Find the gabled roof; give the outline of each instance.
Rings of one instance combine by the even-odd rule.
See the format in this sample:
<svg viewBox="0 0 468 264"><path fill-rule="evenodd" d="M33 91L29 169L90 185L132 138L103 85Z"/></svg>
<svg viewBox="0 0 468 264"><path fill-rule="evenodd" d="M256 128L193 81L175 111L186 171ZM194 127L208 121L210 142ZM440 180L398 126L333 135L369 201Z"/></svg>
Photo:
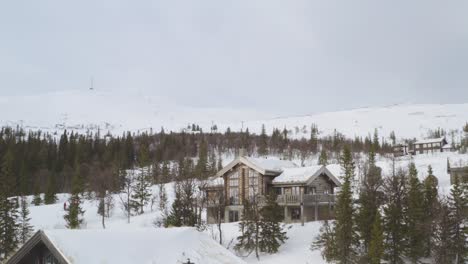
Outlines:
<svg viewBox="0 0 468 264"><path fill-rule="evenodd" d="M441 137L439 138L435 138L419 140L414 143L415 144L420 144L437 143L443 142L445 141L446 143L445 137Z"/></svg>
<svg viewBox="0 0 468 264"><path fill-rule="evenodd" d="M283 184L296 183L309 184L313 182L317 177L321 175L325 175L332 181L333 181L336 186L341 186L341 184L335 175L331 171L327 169L327 167L320 165L315 166L304 167L294 168L289 168L285 169L282 173L273 180L273 184Z"/></svg>
<svg viewBox="0 0 468 264"><path fill-rule="evenodd" d="M58 260L60 264L71 264L58 249L45 233L41 230L39 230L19 249L16 252L16 253L9 258L6 263L9 264L15 264L20 263L23 258L28 255L28 254L33 248L42 243L54 256Z"/></svg>
<svg viewBox="0 0 468 264"><path fill-rule="evenodd" d="M34 236L35 240L39 236L42 240L47 240L57 252L57 260L61 256L65 258L61 264L93 264L110 263L117 264L140 263L185 263L189 257L192 262L199 263L217 264L228 263L245 263L207 235L199 232L192 228L146 228L144 229L114 229L98 230L94 229L76 230L63 229L40 231ZM20 252L28 252L28 248L24 248L29 242L13 256L17 262L6 262L10 264L16 263L21 259Z"/></svg>
<svg viewBox="0 0 468 264"><path fill-rule="evenodd" d="M274 176L278 175L283 172L284 168L290 168L297 167L297 165L290 161L283 160L271 158L255 158L249 157L239 156L231 162L216 174L217 177L221 177L235 166L241 163L253 169L261 174L266 175L270 175Z"/></svg>

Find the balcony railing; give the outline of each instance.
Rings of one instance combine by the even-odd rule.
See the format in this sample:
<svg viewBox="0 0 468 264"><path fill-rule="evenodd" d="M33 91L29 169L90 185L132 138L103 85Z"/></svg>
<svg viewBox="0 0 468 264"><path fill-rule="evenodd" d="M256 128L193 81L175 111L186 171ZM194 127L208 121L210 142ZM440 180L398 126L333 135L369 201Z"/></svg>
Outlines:
<svg viewBox="0 0 468 264"><path fill-rule="evenodd" d="M335 195L333 194L305 194L303 195L278 195L277 199L277 203L280 205L300 205L303 201L304 205L313 205L317 203L321 204L326 203L334 203L335 201Z"/></svg>

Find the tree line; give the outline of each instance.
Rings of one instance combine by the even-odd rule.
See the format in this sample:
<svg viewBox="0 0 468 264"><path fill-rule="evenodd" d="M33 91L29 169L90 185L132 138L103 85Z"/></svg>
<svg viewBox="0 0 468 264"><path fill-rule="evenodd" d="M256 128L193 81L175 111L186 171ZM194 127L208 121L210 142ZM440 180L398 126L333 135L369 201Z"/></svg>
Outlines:
<svg viewBox="0 0 468 264"><path fill-rule="evenodd" d="M468 227L468 188L466 183L461 183L457 177L448 196L443 196L438 193L438 181L432 170L431 166L428 167L428 176L421 182L418 177L418 172L414 163L410 163L408 169L393 167L392 175L382 177L382 170L375 163L375 153L371 151L368 156L364 177L357 186L353 185L355 174L355 164L350 151L347 146L342 153L340 161L344 173L341 190L338 195L335 210L336 220L332 222L324 222L319 235L312 245L312 249L320 249L325 260L329 262L342 264L353 263L364 263L379 264L384 260L388 263L396 264L403 263L419 263L423 260L431 260L437 263L450 263L463 264L468 260Z"/></svg>

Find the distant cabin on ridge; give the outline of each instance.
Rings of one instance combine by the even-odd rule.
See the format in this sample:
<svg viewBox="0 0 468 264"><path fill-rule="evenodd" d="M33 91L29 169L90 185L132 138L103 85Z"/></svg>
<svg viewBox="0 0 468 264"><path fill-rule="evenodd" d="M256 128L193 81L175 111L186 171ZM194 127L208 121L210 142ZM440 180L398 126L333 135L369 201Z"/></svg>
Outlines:
<svg viewBox="0 0 468 264"><path fill-rule="evenodd" d="M207 213L207 223L215 223L219 220L223 222L235 222L241 220L244 204L248 201L257 201L261 207L266 195L273 191L277 196L277 202L282 208L284 222L299 222L323 220L334 218L335 194L335 188L342 186L337 177L341 170L338 165L300 167L290 161L266 158L256 158L240 155L217 173L204 189L208 196ZM224 211L220 214L220 201Z"/></svg>
<svg viewBox="0 0 468 264"><path fill-rule="evenodd" d="M454 151L452 145L448 143L444 136L439 138L435 138L425 139L419 140L411 144L403 143L395 144L393 147L393 153L395 157L405 156L410 154L414 155L421 154L425 154L443 152L449 152Z"/></svg>

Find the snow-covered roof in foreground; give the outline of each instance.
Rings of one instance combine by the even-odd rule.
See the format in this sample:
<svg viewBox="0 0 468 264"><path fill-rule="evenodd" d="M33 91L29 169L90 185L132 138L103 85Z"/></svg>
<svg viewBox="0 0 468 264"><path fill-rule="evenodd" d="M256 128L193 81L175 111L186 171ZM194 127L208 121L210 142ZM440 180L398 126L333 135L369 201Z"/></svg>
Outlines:
<svg viewBox="0 0 468 264"><path fill-rule="evenodd" d="M70 263L79 264L92 264L111 263L115 264L142 263L185 263L189 257L191 262L198 263L216 264L233 263L245 263L237 257L208 236L191 228L176 228L160 229L155 228L151 229L111 230L49 230L43 231L46 235L55 246Z"/></svg>
<svg viewBox="0 0 468 264"><path fill-rule="evenodd" d="M441 142L446 139L443 137L439 137L441 138L435 138L419 140L414 143L415 144L422 144L433 143L437 143Z"/></svg>
<svg viewBox="0 0 468 264"><path fill-rule="evenodd" d="M260 158L246 157L244 158L256 165L266 170L273 171L281 171L286 168L294 168L298 166L293 162L288 160L283 160L276 158Z"/></svg>

